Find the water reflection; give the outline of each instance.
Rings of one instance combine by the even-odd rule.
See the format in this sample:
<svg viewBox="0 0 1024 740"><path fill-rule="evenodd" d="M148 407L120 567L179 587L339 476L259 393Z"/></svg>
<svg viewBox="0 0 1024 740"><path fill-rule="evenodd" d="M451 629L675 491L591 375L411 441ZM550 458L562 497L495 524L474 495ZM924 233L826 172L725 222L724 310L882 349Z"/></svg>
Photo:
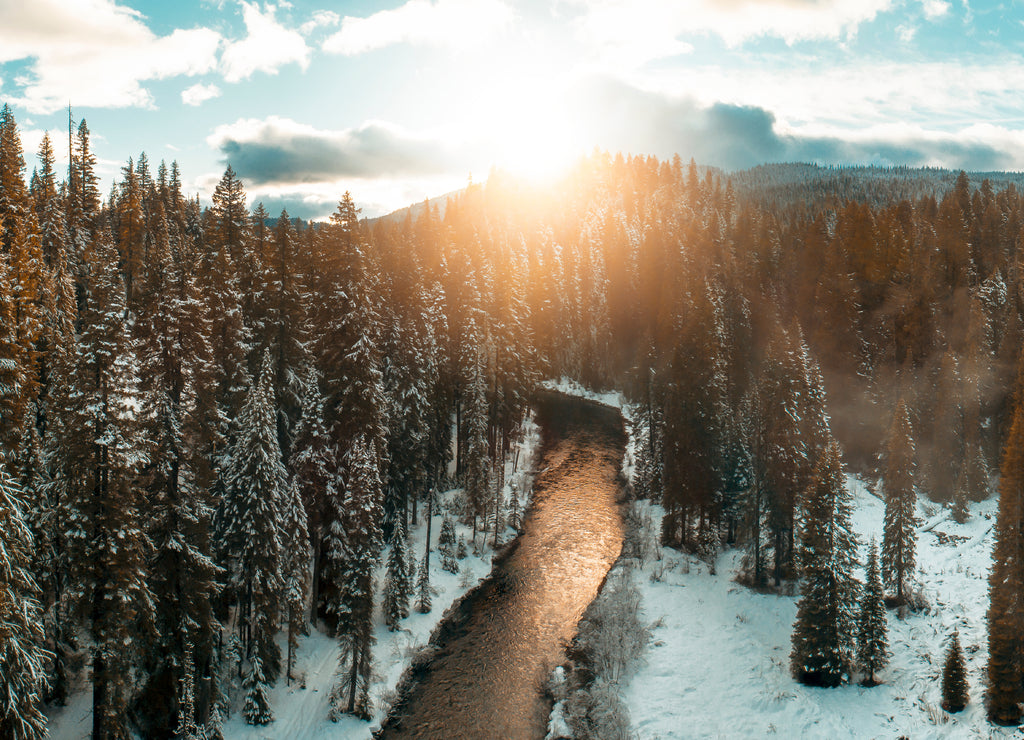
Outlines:
<svg viewBox="0 0 1024 740"><path fill-rule="evenodd" d="M520 545L468 602L468 616L459 624L452 624L425 676L395 711L380 736L385 738L508 739L544 737L549 708L541 690L551 667L560 663L578 622L620 550L623 536L621 518L615 502L618 491L617 475L625 441L621 418L616 409L549 393L542 398L537 413L544 440L537 466L533 505L527 517Z"/></svg>

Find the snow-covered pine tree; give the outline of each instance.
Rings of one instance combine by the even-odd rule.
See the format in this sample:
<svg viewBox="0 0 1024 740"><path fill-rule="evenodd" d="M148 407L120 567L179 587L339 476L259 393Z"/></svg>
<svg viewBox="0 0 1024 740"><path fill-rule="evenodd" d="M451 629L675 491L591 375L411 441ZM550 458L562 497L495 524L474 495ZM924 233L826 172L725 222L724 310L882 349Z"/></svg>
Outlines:
<svg viewBox="0 0 1024 740"><path fill-rule="evenodd" d="M476 545L477 524L483 527L491 495L489 468L488 439L488 410L486 376L483 356L478 352L470 370L470 382L467 390L468 398L464 423L466 428L464 488L469 506L468 516L472 517L474 548ZM449 545L454 546L454 536Z"/></svg>
<svg viewBox="0 0 1024 740"><path fill-rule="evenodd" d="M905 604L909 581L915 566L916 534L916 523L914 513L916 502L914 483L914 446L908 411L905 401L901 399L895 410L886 449L883 476L883 486L885 493L885 508L881 566L883 582L891 588L895 588L897 605Z"/></svg>
<svg viewBox="0 0 1024 740"><path fill-rule="evenodd" d="M416 596L415 607L418 612L422 614L430 613L432 606L432 602L431 589L429 577L429 561L427 556L425 556L418 573L416 587Z"/></svg>
<svg viewBox="0 0 1024 740"><path fill-rule="evenodd" d="M68 381L67 404L53 411L62 418L54 426L53 454L55 495L60 501L69 572L67 598L87 626L92 643L93 733L96 738L127 735L127 709L136 689L132 676L141 646L152 637L153 602L147 572L153 546L143 528L148 517L139 475L149 456L139 417L138 360L126 321L124 286L117 269L118 255L103 231L88 244L85 306L82 315L82 329Z"/></svg>
<svg viewBox="0 0 1024 740"><path fill-rule="evenodd" d="M802 683L826 687L835 687L847 680L852 666L856 625L856 605L859 588L852 572L856 564L856 539L851 528L851 496L846 487L837 442L831 441L819 461L813 481L803 496L803 510L800 530L801 592L792 638L791 666L794 677Z"/></svg>
<svg viewBox="0 0 1024 740"><path fill-rule="evenodd" d="M211 659L221 626L214 613L222 573L213 560L212 523L214 504L211 496L212 474L208 426L214 399L206 392L214 372L208 339L209 325L202 314L197 287L183 264L181 232L172 227L161 206L155 205L144 258L139 254L134 290L135 303L140 313L135 326L140 348L141 421L152 452L143 478L150 507L149 533L155 549L150 586L154 596L158 638L148 656L145 713L149 722L161 726L180 724L185 680L183 658L189 645L194 674L203 685L216 681ZM213 684L209 693L203 692L198 714L206 715L206 697L218 691ZM143 250L141 235L133 248Z"/></svg>
<svg viewBox="0 0 1024 740"><path fill-rule="evenodd" d="M456 544L456 539L453 521L449 515L445 513L438 539L438 549L446 547L450 548Z"/></svg>
<svg viewBox="0 0 1024 740"><path fill-rule="evenodd" d="M17 485L0 460L0 636L0 675L3 679L3 690L0 694L0 737L16 740L35 740L46 736L46 719L42 712L44 695L47 683L46 666L49 658L44 647L41 608L38 599L38 589L30 569L34 544L25 519L23 502Z"/></svg>
<svg viewBox="0 0 1024 740"><path fill-rule="evenodd" d="M877 545L873 537L870 546L866 570L866 582L861 599L857 637L857 661L861 671L865 673L864 685L873 686L877 684L875 673L884 668L888 661L887 625L883 589L880 576Z"/></svg>
<svg viewBox="0 0 1024 740"><path fill-rule="evenodd" d="M314 618L323 610L320 601L320 584L323 565L323 544L328 534L323 527L328 490L335 490L330 483L337 477L337 466L333 452L335 448L326 428L324 418L324 400L320 390L320 376L314 364L310 363L303 374L302 410L294 431L289 467L297 485L307 516L307 525L313 562L313 571L311 583L311 596Z"/></svg>
<svg viewBox="0 0 1024 740"><path fill-rule="evenodd" d="M464 559L467 555L467 548L464 536L460 533L458 540L455 553L457 559L460 560Z"/></svg>
<svg viewBox="0 0 1024 740"><path fill-rule="evenodd" d="M942 681L942 707L946 712L954 713L962 711L969 702L969 690L963 653L960 644L958 630L954 630L945 658Z"/></svg>
<svg viewBox="0 0 1024 740"><path fill-rule="evenodd" d="M408 572L408 561L407 544L403 526L399 524L393 527L387 564L382 605L385 623L391 631L397 630L401 620L409 615L409 602L411 595L411 585Z"/></svg>
<svg viewBox="0 0 1024 740"><path fill-rule="evenodd" d="M442 522L441 530L438 541L438 552L442 562L442 568L447 571L454 574L459 573L459 568L458 563L454 555L456 544L455 531L453 523L450 517L446 514Z"/></svg>
<svg viewBox="0 0 1024 740"><path fill-rule="evenodd" d="M283 551L282 574L283 579L285 618L287 625L287 645L286 674L289 685L292 680L299 634L307 634L306 609L310 591L312 557L307 526L306 512L302 502L297 479L293 475L287 487L282 522L281 540Z"/></svg>
<svg viewBox="0 0 1024 740"><path fill-rule="evenodd" d="M280 673L280 652L274 638L278 628L284 597L282 530L281 520L287 509L287 478L278 443L276 416L270 385L273 370L270 358L265 356L258 379L250 388L238 419L238 430L227 470L227 489L222 505L223 538L229 554L230 583L239 611L239 623L247 656L258 655L264 680L272 683Z"/></svg>
<svg viewBox="0 0 1024 740"><path fill-rule="evenodd" d="M254 725L265 725L274 721L274 716L270 706L268 693L269 689L269 683L264 675L263 664L259 652L255 652L251 659L250 669L245 679L244 684L246 695L243 713L247 724Z"/></svg>
<svg viewBox="0 0 1024 740"><path fill-rule="evenodd" d="M369 717L368 689L371 669L371 652L374 641L373 626L373 572L379 560L382 543L381 523L383 504L383 488L380 477L380 462L375 441L364 434L355 439L345 458L344 494L340 518L336 523L338 552L328 545L328 557L337 576L337 602L328 605L337 618L337 632L340 648L337 681L331 695L331 718L337 720L339 713L350 713L365 719Z"/></svg>

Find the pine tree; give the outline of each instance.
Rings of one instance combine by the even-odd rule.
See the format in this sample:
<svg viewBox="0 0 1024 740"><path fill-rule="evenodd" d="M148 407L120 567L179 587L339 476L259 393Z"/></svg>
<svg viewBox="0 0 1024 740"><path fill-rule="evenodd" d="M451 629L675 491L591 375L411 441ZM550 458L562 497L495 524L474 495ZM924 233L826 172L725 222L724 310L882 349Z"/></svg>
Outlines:
<svg viewBox="0 0 1024 740"><path fill-rule="evenodd" d="M135 327L140 347L141 418L152 456L143 477L151 509L149 531L155 550L150 586L154 594L159 638L149 654L148 679L154 697L146 701L146 716L157 725L180 724L183 696L165 688L170 685L180 692L185 684L183 656L189 645L195 681L216 683L212 657L221 627L214 613L222 573L213 560L212 524L214 505L211 494L213 474L209 458L208 423L212 416L212 397L207 390L214 373L207 331L194 278L187 272L182 255L187 247L158 204L147 233L146 260L136 265L135 302L140 313ZM198 713L205 714L207 693L203 691ZM210 694L217 694L216 685L211 685Z"/></svg>
<svg viewBox="0 0 1024 740"><path fill-rule="evenodd" d="M834 688L847 680L852 666L856 621L855 612L859 586L852 573L856 563L856 540L850 526L851 498L843 477L838 446L833 440L819 462L812 483L804 495L802 525L800 529L801 593L792 639L791 667L794 677L802 683Z"/></svg>
<svg viewBox="0 0 1024 740"><path fill-rule="evenodd" d="M325 426L324 411L324 400L320 390L320 376L315 365L310 364L305 371L302 384L302 410L295 428L289 467L297 485L307 516L307 526L313 563L313 572L310 586L314 615L318 613L320 606L320 595L319 588L324 562L323 544L327 536L324 525L329 490L334 491L332 483L337 477L337 464L332 453L335 448Z"/></svg>
<svg viewBox="0 0 1024 740"><path fill-rule="evenodd" d="M238 432L227 470L227 491L222 504L223 540L230 555L230 584L240 609L240 624L247 653L255 652L260 657L260 668L268 682L275 680L280 670L280 652L273 638L277 631L284 598L282 529L281 520L287 509L287 477L278 444L276 417L270 386L272 367L269 357L265 357L258 379L250 388L238 420Z"/></svg>
<svg viewBox="0 0 1024 740"><path fill-rule="evenodd" d="M264 672L261 656L258 652L252 656L250 668L245 680L246 697L243 712L247 724L254 725L265 725L274 721L273 713L270 707L268 694L269 688Z"/></svg>
<svg viewBox="0 0 1024 740"><path fill-rule="evenodd" d="M416 598L415 607L418 612L422 614L430 613L432 606L431 589L429 577L429 561L428 556L425 556L418 573L416 588Z"/></svg>
<svg viewBox="0 0 1024 740"><path fill-rule="evenodd" d="M306 634L306 606L310 591L312 553L309 540L306 512L301 499L297 479L293 476L286 491L285 503L286 507L283 513L281 537L283 552L282 574L284 589L284 605L288 636L288 651L286 663L286 674L289 684L293 677L299 634Z"/></svg>
<svg viewBox="0 0 1024 740"><path fill-rule="evenodd" d="M337 682L331 696L331 718L336 719L339 713L347 713L367 719L370 711L368 695L371 667L371 652L374 641L373 626L373 574L380 555L382 535L380 524L383 502L383 490L380 478L380 463L376 446L370 437L361 434L353 443L345 458L344 497L338 525L338 551L328 553L337 574L337 601L329 606L337 618L337 632L340 648Z"/></svg>
<svg viewBox="0 0 1024 740"><path fill-rule="evenodd" d="M24 517L24 505L16 484L8 475L4 466L0 461L0 632L3 638L0 642L0 674L3 678L4 687L0 697L0 737L16 740L33 740L46 737L46 719L42 712L43 698L47 683L46 665L49 657L44 647L41 607L37 599L39 591L30 570L34 542Z"/></svg>
<svg viewBox="0 0 1024 740"><path fill-rule="evenodd" d="M945 658L942 683L942 707L946 712L955 713L963 710L969 702L969 690L964 659L960 644L958 631L954 630Z"/></svg>
<svg viewBox="0 0 1024 740"><path fill-rule="evenodd" d="M401 619L409 616L409 601L411 594L411 585L408 572L408 558L406 537L402 525L393 527L389 553L382 606L385 623L391 631L397 630Z"/></svg>
<svg viewBox="0 0 1024 740"><path fill-rule="evenodd" d="M866 582L861 601L857 639L857 658L860 669L867 674L864 679L864 685L869 686L876 685L875 673L884 668L888 660L888 651L886 617L878 559L877 543L872 539L869 552L866 570Z"/></svg>
<svg viewBox="0 0 1024 740"><path fill-rule="evenodd" d="M469 399L465 420L466 430L466 446L464 486L470 509L467 513L473 518L473 538L475 547L478 520L483 526L483 521L489 508L490 483L488 445L488 410L485 371L482 357L478 354L473 362L471 369L471 381L468 389ZM453 534L449 550L455 543Z"/></svg>
<svg viewBox="0 0 1024 740"><path fill-rule="evenodd" d="M125 317L124 286L117 269L118 257L107 235L102 233L90 243L86 258L88 267L82 329L65 390L67 395L54 407L61 417L54 420L55 495L60 500L68 567L67 597L87 626L92 641L93 735L102 738L127 734L127 711L134 687L131 678L142 645L152 636L153 600L148 581L147 567L153 546L144 529L146 507L139 477L150 456L138 416L132 411L139 397L136 352Z"/></svg>
<svg viewBox="0 0 1024 740"><path fill-rule="evenodd" d="M885 584L896 591L896 601L899 606L905 603L910 578L915 566L916 533L914 512L916 501L914 485L914 446L906 403L902 399L898 404L894 414L887 445L883 483L886 499L881 560L882 577Z"/></svg>
<svg viewBox="0 0 1024 740"><path fill-rule="evenodd" d="M1001 470L998 513L995 528L995 544L993 550L993 563L989 578L990 605L987 614L989 659L987 668L988 684L986 695L987 714L990 721L999 725L1012 726L1019 724L1021 716L1020 706L1022 673L1020 658L1024 645L1024 607L1019 596L1024 592L1024 404L1018 403L1004 451ZM1024 368L1024 361L1017 367Z"/></svg>

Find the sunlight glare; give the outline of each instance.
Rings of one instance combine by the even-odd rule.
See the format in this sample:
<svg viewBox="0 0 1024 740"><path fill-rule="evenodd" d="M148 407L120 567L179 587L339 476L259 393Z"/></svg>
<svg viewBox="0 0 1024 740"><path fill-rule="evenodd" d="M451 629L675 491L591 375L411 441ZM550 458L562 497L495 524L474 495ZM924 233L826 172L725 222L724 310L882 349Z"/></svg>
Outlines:
<svg viewBox="0 0 1024 740"><path fill-rule="evenodd" d="M485 70L478 70L482 91L473 103L473 109L467 112L466 121L475 130L490 160L489 164L509 173L534 182L549 181L568 170L577 158L589 150L581 123L582 119L568 103L566 74L564 66L548 55L518 55L503 61L497 53L494 58L484 63Z"/></svg>

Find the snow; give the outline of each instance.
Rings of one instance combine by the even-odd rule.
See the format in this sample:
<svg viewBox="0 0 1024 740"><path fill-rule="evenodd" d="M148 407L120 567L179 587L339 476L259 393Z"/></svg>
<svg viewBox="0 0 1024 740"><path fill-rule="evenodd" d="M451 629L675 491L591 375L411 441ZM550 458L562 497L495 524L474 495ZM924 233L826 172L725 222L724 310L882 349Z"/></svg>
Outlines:
<svg viewBox="0 0 1024 740"><path fill-rule="evenodd" d="M789 676L790 635L796 612L797 597L757 593L733 581L741 554L733 549L718 556L715 576L698 558L666 548L637 574L647 620L653 622L653 635L644 666L623 691L637 735L642 740L679 737L755 737L775 735L786 737L1010 737L1017 731L995 727L986 721L983 700L987 647L988 572L990 568L997 498L971 505L971 518L963 525L951 520L948 511L926 501L918 501L919 531L916 581L930 607L899 620L894 610L887 613L891 662L878 676L883 685L867 689L855 683L833 689L807 688ZM942 665L948 638L958 627L967 662L971 702L963 712L952 716L940 710ZM861 563L865 562L871 535L881 541L884 504L861 479L847 477L855 502L853 525L859 537ZM661 516L660 507L648 504L656 526Z"/></svg>
<svg viewBox="0 0 1024 740"><path fill-rule="evenodd" d="M540 383L541 387L568 395L595 401L619 409L623 409L627 403L621 391L595 391L584 386L577 381L563 376L558 380L547 380Z"/></svg>
<svg viewBox="0 0 1024 740"><path fill-rule="evenodd" d="M245 692L235 691L231 717L224 722L224 735L227 740L330 739L359 740L370 738L384 718L399 677L415 655L426 645L432 631L450 605L490 573L493 533L478 535L479 553L475 555L471 541L472 529L455 520L456 536L463 535L468 545L468 556L459 562L460 574L451 574L441 569L436 546L445 508L462 492L458 488L443 493L432 523L431 585L436 592L430 614L420 614L413 609L399 631L391 632L385 626L378 599L376 614L376 643L373 649L374 671L371 693L374 715L369 723L347 716L337 723L328 721L329 696L335 682L338 648L335 640L316 630L300 640L292 686L286 686L284 675L270 691L270 703L276 721L261 727L246 725L241 711ZM71 698L67 707L49 710L50 740L82 740L91 734L91 687L85 681ZM527 420L519 446L519 468L512 476L513 449L506 464L505 501L510 496L510 482L516 477L522 512L527 505L532 487L529 483L534 454L540 440L539 428L531 418ZM410 530L410 544L418 569L422 562L426 535L425 511L421 507L419 524ZM378 590L383 585L386 563L385 551L377 575ZM286 633L277 636L283 657L287 653ZM515 534L509 528L502 539L506 544Z"/></svg>

